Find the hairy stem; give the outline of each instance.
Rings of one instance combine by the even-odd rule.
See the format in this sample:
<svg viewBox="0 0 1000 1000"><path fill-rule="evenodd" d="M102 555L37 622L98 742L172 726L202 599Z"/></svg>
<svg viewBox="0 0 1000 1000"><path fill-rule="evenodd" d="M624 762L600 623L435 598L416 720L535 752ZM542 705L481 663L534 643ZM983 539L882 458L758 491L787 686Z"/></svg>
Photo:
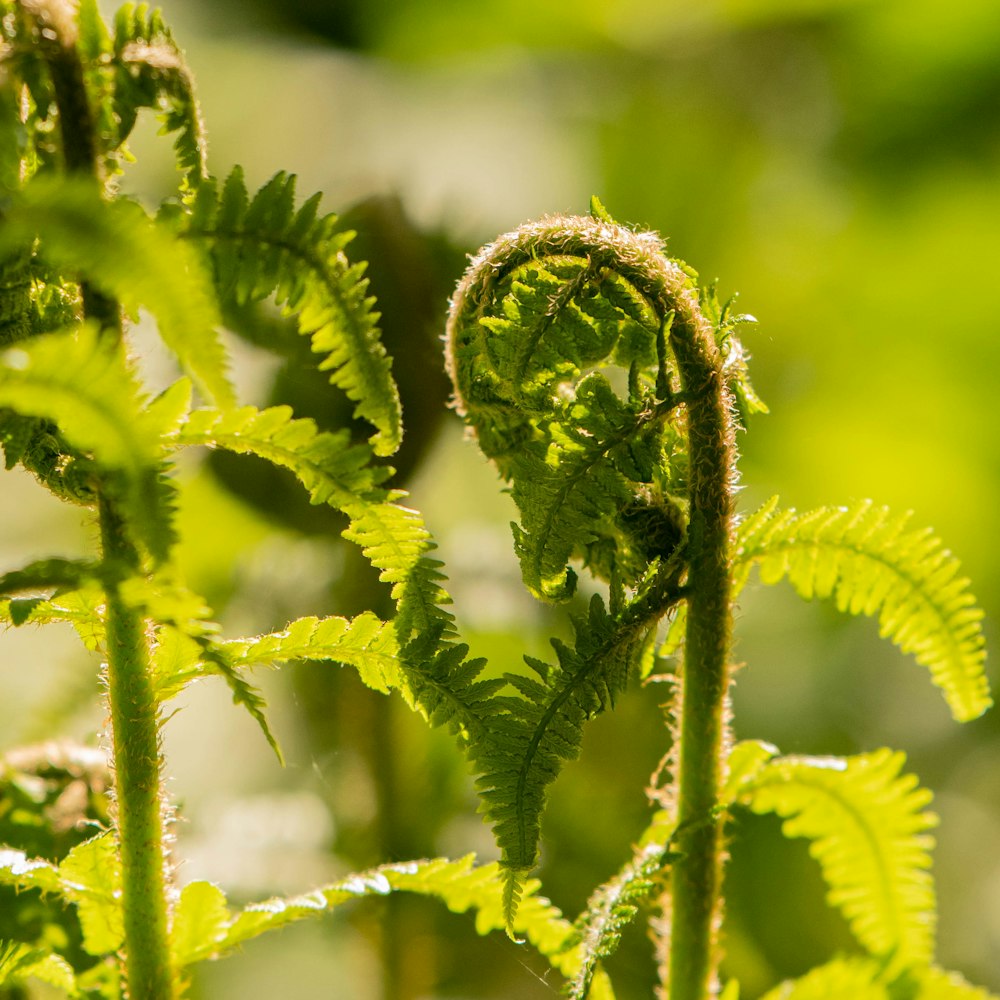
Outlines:
<svg viewBox="0 0 1000 1000"><path fill-rule="evenodd" d="M716 989L717 935L721 894L722 821L716 814L726 741L726 706L731 620L728 550L733 469L732 433L717 350L703 320L697 329L676 320L670 335L688 404L689 439L691 471L688 538L689 588L686 646L681 685L682 694L677 771L678 830L676 839L679 856L672 869L671 927L668 987L670 1000L703 1000Z"/></svg>
<svg viewBox="0 0 1000 1000"><path fill-rule="evenodd" d="M171 1000L174 996L168 941L167 880L161 788L161 762L158 739L158 708L150 677L148 644L143 617L123 600L114 583L107 590L107 679L114 756L117 824L123 876L123 901L128 995L136 1000ZM105 561L134 564L135 552L110 504L103 497L100 504L100 522Z"/></svg>
<svg viewBox="0 0 1000 1000"><path fill-rule="evenodd" d="M121 597L117 583L110 583L106 593L107 678L115 772L117 831L122 866L125 945L125 976L128 995L135 1000L171 1000L175 995L168 936L168 884L161 788L161 763L158 739L158 707L149 671L149 646L143 617ZM65 5L34 0L24 7L38 22L42 51L51 75L67 173L89 177L99 185L101 176L97 136L76 43L76 29ZM99 492L99 522L105 564L130 573L139 571L140 558L107 494ZM122 339L121 311L117 301L81 282L84 315L99 321L109 338Z"/></svg>

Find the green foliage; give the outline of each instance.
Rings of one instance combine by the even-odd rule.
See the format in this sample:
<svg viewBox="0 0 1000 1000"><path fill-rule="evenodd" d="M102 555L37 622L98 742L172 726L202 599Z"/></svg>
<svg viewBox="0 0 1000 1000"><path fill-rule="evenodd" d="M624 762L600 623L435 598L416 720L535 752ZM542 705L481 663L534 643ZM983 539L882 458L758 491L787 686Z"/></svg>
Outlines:
<svg viewBox="0 0 1000 1000"><path fill-rule="evenodd" d="M930 670L932 679L943 691L955 718L962 722L978 717L992 704L984 671L985 646L981 625L982 616L955 559L930 530L908 530L909 514L894 517L887 508L864 502L848 508L825 507L801 514L793 510L779 510L775 498L746 520L739 529L734 560L741 577L757 562L763 582L774 583L786 577L805 599L834 597L840 611L878 617L880 632Z"/></svg>
<svg viewBox="0 0 1000 1000"><path fill-rule="evenodd" d="M787 837L807 836L811 841L810 853L818 860L829 888L829 902L842 910L858 940L870 954L896 969L927 964L933 955L935 903L929 868L932 839L926 832L936 824L936 817L924 810L932 795L919 787L912 775L900 776L904 755L883 750L850 758L773 757L765 763L759 762L737 792L737 801L744 801L757 813L775 812L784 818L783 831Z"/></svg>
<svg viewBox="0 0 1000 1000"><path fill-rule="evenodd" d="M704 1000L715 976L724 822L737 807L781 816L786 837L804 836L865 957L836 958L769 996L932 1000L987 996L933 966L936 911L930 871L929 798L888 749L846 758L781 757L763 743L730 744L728 710L731 598L756 563L765 583L787 578L803 597L834 597L840 610L877 617L882 633L928 668L961 722L989 708L981 618L956 562L935 537L869 503L800 515L769 504L734 529L734 424L767 409L754 392L737 330L752 319L735 313L685 265L668 257L660 237L619 225L595 198L590 218L554 217L505 235L475 257L453 300L446 345L457 407L507 484L519 512L512 539L526 587L539 600L570 605L571 638L552 638L552 660L524 655L525 671L493 671L462 642L429 530L378 460L396 452L402 439L401 405L362 264L350 263L335 215L320 215L318 194L297 207L294 177L281 172L251 197L238 166L221 183L208 173L200 113L183 56L159 12L126 4L109 32L92 0L73 9L52 1L0 3L6 67L0 90L0 437L8 469L21 464L52 494L90 510L101 540L91 558L40 558L0 575L0 620L9 625L68 623L105 662L109 745L114 748L115 803L98 835L49 852L46 837L0 849L0 887L14 892L14 921L41 895L73 914L0 944L0 987L38 979L70 995L176 1000L194 963L222 957L259 935L367 898L406 892L440 899L452 912L474 911L479 934L502 930L532 946L563 977L574 1000L614 997L603 962L614 957L625 929L648 905L670 911L672 930L651 924L670 1000ZM451 732L473 766L483 814L493 827L501 860L477 867L471 857L385 863L296 896L233 907L222 888L199 880L177 892L168 860L170 811L163 788L160 733L164 704L198 679L220 675L278 752L264 699L248 672L302 661L349 666L371 692L395 693L427 722ZM384 609L301 617L261 635L228 638L179 573L175 459L191 446L255 456L294 474L310 498L343 514L343 533L390 592ZM546 794L564 767L581 753L586 723L612 708L637 673L652 671L662 657L683 649L664 741L673 743L651 796L660 807L623 868L593 892L577 920L567 921L529 876L538 863ZM291 318L352 408L354 424L325 429L286 406L237 405L219 322L269 298ZM152 109L175 140L178 186L154 218L113 189L141 110ZM186 375L153 397L129 359L130 320L145 310ZM8 829L46 831L51 804L24 775L10 779L17 816ZM73 925L83 961L54 933ZM578 593L580 567L592 576L585 602ZM207 405L192 410L192 384Z"/></svg>
<svg viewBox="0 0 1000 1000"><path fill-rule="evenodd" d="M260 300L274 293L277 302L296 315L301 334L311 337L313 351L325 355L320 367L331 372L330 378L355 404L355 414L377 428L371 444L378 455L392 454L398 447L401 433L399 401L389 360L379 340L372 298L367 296L363 265L350 264L343 250L351 236L337 231L335 215L318 216L319 196L313 197L296 210L294 198L295 177L279 173L250 200L239 167L228 176L220 193L214 180L200 185L189 215L177 220L181 234L204 245L210 254L220 301L244 303Z"/></svg>

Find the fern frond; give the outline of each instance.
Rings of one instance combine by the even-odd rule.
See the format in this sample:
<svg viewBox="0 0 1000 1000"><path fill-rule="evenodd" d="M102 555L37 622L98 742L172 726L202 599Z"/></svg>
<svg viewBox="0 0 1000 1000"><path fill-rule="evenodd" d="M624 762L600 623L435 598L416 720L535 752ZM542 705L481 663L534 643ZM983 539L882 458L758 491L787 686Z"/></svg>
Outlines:
<svg viewBox="0 0 1000 1000"><path fill-rule="evenodd" d="M311 337L313 351L327 356L320 367L331 372L331 379L355 404L355 414L377 428L370 442L377 455L389 455L397 449L401 434L399 397L391 373L391 363L379 338L372 298L367 296L368 280L363 278L364 265L350 265L343 249L351 236L336 231L334 215L318 216L318 196L295 209L293 176L279 173L250 200L239 167L228 176L220 194L214 182L207 182L200 187L189 217L178 220L182 235L207 245L212 260L220 299L244 303L275 295L277 303L296 315L301 334Z"/></svg>
<svg viewBox="0 0 1000 1000"><path fill-rule="evenodd" d="M161 337L203 393L223 407L231 406L234 396L228 377L226 354L216 331L219 321L216 303L200 260L184 242L176 239L164 226L155 224L138 205L123 198L106 203L92 185L79 181L39 176L24 188L5 216L0 245L0 253L30 245L37 237L40 256L53 266L83 278L114 297L133 313L144 307L155 317Z"/></svg>
<svg viewBox="0 0 1000 1000"><path fill-rule="evenodd" d="M581 958L580 967L566 991L572 1000L586 1000L600 961L613 955L618 947L622 932L634 919L640 906L658 889L663 890L660 880L669 859L668 847L662 843L650 843L638 849L633 857L614 878L600 886L590 897L584 910L574 925L581 936Z"/></svg>
<svg viewBox="0 0 1000 1000"><path fill-rule="evenodd" d="M890 994L882 976L879 963L865 958L838 958L812 970L804 976L794 981L787 981L765 994L762 1000L890 1000Z"/></svg>
<svg viewBox="0 0 1000 1000"><path fill-rule="evenodd" d="M179 428L174 439L178 445L197 445L223 449L242 454L255 454L292 471L307 489L312 504L326 503L345 511L360 508L360 499L372 494L374 487L387 476L389 470L371 465L372 451L365 445L351 445L348 431L332 433L318 431L314 422L307 418L293 419L291 407L279 406L261 410L248 405L228 412L209 409L194 410Z"/></svg>
<svg viewBox="0 0 1000 1000"><path fill-rule="evenodd" d="M0 354L0 406L53 421L68 444L92 457L90 490L100 476L109 495L120 502L124 516L138 539L156 558L163 559L172 541L169 505L161 479L159 434L142 413L139 387L125 366L121 352L102 338L99 328L87 323L77 331L40 336ZM65 472L57 463L56 475Z"/></svg>
<svg viewBox="0 0 1000 1000"><path fill-rule="evenodd" d="M889 961L898 969L929 963L933 955L935 906L929 851L934 841L926 832L936 824L936 818L925 809L932 796L910 775L900 775L905 756L885 750L848 758L776 757L748 772L748 780L738 797L758 813L773 812L784 818L783 831L789 837L803 836L811 839L810 852L819 862L829 889L829 901L843 912L855 936L871 955Z"/></svg>
<svg viewBox="0 0 1000 1000"><path fill-rule="evenodd" d="M982 612L976 605L966 579L959 575L959 563L929 530L908 530L909 514L898 516L868 501L846 508L825 507L801 514L792 509L778 511L776 498L740 525L734 549L734 570L744 578L751 564L758 563L762 582L773 583L786 577L803 597L833 597L841 611L878 617L880 632L930 670L932 681L941 688L956 720L975 719L992 704L984 671L985 645L981 626Z"/></svg>
<svg viewBox="0 0 1000 1000"><path fill-rule="evenodd" d="M449 363L460 406L476 431L480 446L511 485L522 521L513 529L524 582L537 597L561 601L572 593L576 577L566 564L577 557L602 580L615 575L631 586L652 558L669 556L682 537L680 510L669 497L684 495L683 436L669 417L675 406L663 357L658 354L662 321L646 296L620 274L612 260L597 261L582 237L577 248L533 248L527 261L507 246L490 247L474 262L456 299L449 325ZM616 367L627 371L628 392L614 390L609 379L617 377Z"/></svg>
<svg viewBox="0 0 1000 1000"><path fill-rule="evenodd" d="M181 189L188 196L207 175L205 134L198 103L195 98L193 80L182 53L158 9L150 10L146 4L126 3L116 11L112 61L115 71L114 112L118 122L118 144L123 143L133 130L139 108L150 108L156 111L161 122L161 134L177 133L174 145L177 166L184 174Z"/></svg>
<svg viewBox="0 0 1000 1000"><path fill-rule="evenodd" d="M535 863L546 790L566 762L579 756L585 721L607 708L625 687L653 625L663 610L654 603L648 618L637 612L636 605L628 605L617 615L610 614L599 595L593 595L587 617L574 618L575 641L572 647L553 639L556 661L553 665L524 657L536 677L508 673L505 678L518 694L495 696L491 703L494 713L486 718L490 738L482 744L473 743L469 752L479 775L477 783L486 816L492 822L508 883L506 897L509 919L515 914L520 886Z"/></svg>
<svg viewBox="0 0 1000 1000"><path fill-rule="evenodd" d="M454 912L476 911L476 931L482 935L504 927L500 906L501 881L496 863L476 867L472 855L458 860L437 859L385 865L349 877L299 897L272 900L251 904L235 914L229 909L222 891L206 883L191 883L182 891L172 930L173 951L179 965L221 955L266 932L306 919L318 917L352 901L401 891L439 898ZM538 883L534 881L529 887L516 927L558 968L570 969L574 960L570 949L576 938L572 927L552 904L537 895Z"/></svg>

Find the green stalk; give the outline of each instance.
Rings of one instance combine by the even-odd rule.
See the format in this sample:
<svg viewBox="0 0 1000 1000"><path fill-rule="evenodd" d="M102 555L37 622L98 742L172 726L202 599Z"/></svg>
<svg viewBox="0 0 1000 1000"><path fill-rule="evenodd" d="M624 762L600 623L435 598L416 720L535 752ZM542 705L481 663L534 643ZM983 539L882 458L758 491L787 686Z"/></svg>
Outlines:
<svg viewBox="0 0 1000 1000"><path fill-rule="evenodd" d="M114 758L117 827L122 865L126 979L129 997L145 1000L172 1000L174 993L168 939L167 880L161 783L161 761L158 737L158 707L150 676L148 643L143 617L123 600L114 582L106 590L107 679ZM100 521L105 563L135 564L135 552L109 502L103 497L100 503Z"/></svg>
<svg viewBox="0 0 1000 1000"><path fill-rule="evenodd" d="M106 588L107 679L115 773L116 821L122 868L122 899L125 939L125 976L128 996L136 1000L174 1000L174 978L170 961L167 856L165 850L158 707L150 676L149 647L144 617L122 598L118 584L113 578ZM50 73L59 119L66 172L91 178L100 185L98 142L76 41L76 27L69 8L60 3L34 2L24 10L37 21L39 42ZM115 570L107 576L139 572L140 558L105 490L99 492L99 519L105 567ZM107 336L119 341L123 335L119 304L84 281L81 285L84 315L99 321Z"/></svg>
<svg viewBox="0 0 1000 1000"><path fill-rule="evenodd" d="M717 814L727 727L728 661L732 626L728 559L733 463L732 433L718 356L709 330L684 330L685 323L676 323L671 338L688 404L690 463L690 490L688 602L687 636L682 674L676 781L677 795L677 858L672 868L668 1000L704 1000L716 990L722 855L722 819Z"/></svg>

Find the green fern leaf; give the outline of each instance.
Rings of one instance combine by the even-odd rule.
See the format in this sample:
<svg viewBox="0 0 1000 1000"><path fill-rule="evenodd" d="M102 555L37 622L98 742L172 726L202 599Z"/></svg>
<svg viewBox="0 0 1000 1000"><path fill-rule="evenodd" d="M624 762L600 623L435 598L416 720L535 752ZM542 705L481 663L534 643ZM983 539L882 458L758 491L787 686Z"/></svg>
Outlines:
<svg viewBox="0 0 1000 1000"><path fill-rule="evenodd" d="M91 183L39 176L23 189L5 216L0 255L39 241L39 254L51 265L84 278L110 294L133 313L144 307L155 317L161 337L199 387L210 398L225 408L231 405L235 396L227 374L227 358L216 331L219 321L217 306L200 261L187 245L173 237L166 227L154 224L138 205L125 199L105 203Z"/></svg>
<svg viewBox="0 0 1000 1000"><path fill-rule="evenodd" d="M197 889L197 900L184 909L175 928L175 937L187 940L194 937L187 923L211 924L215 955L220 955L264 933L304 919L314 918L352 901L403 891L441 899L453 912L476 911L476 932L485 934L505 927L501 904L502 882L497 863L476 867L472 855L455 861L439 859L385 865L347 878L299 897L269 900L246 907L226 922L223 916L224 899L209 889ZM544 898L537 896L538 882L528 883L515 927L559 969L571 975L577 960L572 950L577 938L571 924Z"/></svg>
<svg viewBox="0 0 1000 1000"><path fill-rule="evenodd" d="M574 619L575 644L571 647L553 639L557 662L550 665L526 656L525 660L537 677L509 674L505 678L520 696L500 695L491 700L492 713L486 716L488 739L471 745L469 752L479 775L477 783L486 816L492 823L508 880L505 898L511 917L516 910L519 888L535 863L546 790L566 762L579 755L585 721L610 706L626 684L661 609L653 602L654 611L646 618L635 609L643 606L641 598L615 615L610 614L598 594L593 596L587 617Z"/></svg>
<svg viewBox="0 0 1000 1000"><path fill-rule="evenodd" d="M397 449L401 435L400 406L389 359L378 337L377 320L361 265L351 265L342 250L351 236L336 231L334 215L317 216L318 198L311 199L296 211L294 203L294 177L279 173L250 200L239 167L228 176L220 196L214 183L203 183L194 201L190 216L179 221L182 234L207 245L212 258L219 295L223 301L251 302L274 294L278 304L297 316L300 333L311 337L313 350L327 356L320 366L331 372L331 379L355 404L355 415L368 421L377 430L370 442L377 455L388 455Z"/></svg>
<svg viewBox="0 0 1000 1000"><path fill-rule="evenodd" d="M329 660L354 666L367 686L384 693L400 687L399 669L394 633L390 627L368 612L351 620L335 617L319 619L314 617L299 619L289 624L285 630L247 640L230 641L220 645L223 656L234 670L255 664L287 662L293 660Z"/></svg>
<svg viewBox="0 0 1000 1000"><path fill-rule="evenodd" d="M114 114L118 124L118 144L124 143L132 131L140 108L151 108L156 111L162 126L161 134L177 133L174 146L177 166L184 174L181 191L188 195L207 176L205 136L198 103L195 98L193 80L182 53L158 10L150 11L146 4L126 3L116 11L111 61L115 70Z"/></svg>
<svg viewBox="0 0 1000 1000"><path fill-rule="evenodd" d="M738 797L758 813L774 812L785 818L783 830L787 837L804 836L811 839L810 852L819 862L829 889L829 901L843 911L856 937L871 955L890 961L897 970L928 963L933 956L935 907L929 852L933 842L927 832L937 821L925 808L932 796L918 786L913 775L900 775L904 755L882 750L849 758L778 757L747 770L748 780Z"/></svg>
<svg viewBox="0 0 1000 1000"><path fill-rule="evenodd" d="M770 584L786 577L803 597L834 597L840 610L855 614L878 615L880 632L930 670L932 681L941 688L955 718L964 721L978 717L992 704L984 671L985 646L981 625L982 614L959 571L959 564L929 530L908 530L909 515L897 516L867 501L848 508L821 508L801 514L793 510L779 511L776 498L744 522L735 540L734 569L744 580L751 564L758 563L762 580Z"/></svg>
<svg viewBox="0 0 1000 1000"><path fill-rule="evenodd" d="M638 849L633 857L614 878L600 886L591 896L585 909L574 925L581 936L581 964L567 991L572 1000L585 1000L598 970L598 962L613 955L617 949L624 929L634 920L641 904L650 898L654 892L664 887L659 881L669 857L668 847L662 843L650 843Z"/></svg>
<svg viewBox="0 0 1000 1000"><path fill-rule="evenodd" d="M141 412L139 387L125 367L121 352L103 339L97 326L88 323L77 331L41 336L0 354L0 405L54 421L68 444L92 456L97 469L111 474L103 477L106 491L120 501L127 520L141 541L156 558L164 558L172 540L168 500L161 480L159 435Z"/></svg>
<svg viewBox="0 0 1000 1000"><path fill-rule="evenodd" d="M311 418L293 419L291 407L278 406L262 410L248 406L226 412L204 409L193 411L178 429L175 439L177 444L221 448L241 454L255 454L292 471L308 491L313 504L326 503L345 511L360 509L359 499L371 494L375 486L386 478L389 470L371 465L372 450L365 445L351 445L348 431L332 433L319 432Z"/></svg>
<svg viewBox="0 0 1000 1000"><path fill-rule="evenodd" d="M890 994L883 980L879 964L869 959L855 958L838 958L811 971L799 979L784 983L765 994L762 1000L890 1000Z"/></svg>

